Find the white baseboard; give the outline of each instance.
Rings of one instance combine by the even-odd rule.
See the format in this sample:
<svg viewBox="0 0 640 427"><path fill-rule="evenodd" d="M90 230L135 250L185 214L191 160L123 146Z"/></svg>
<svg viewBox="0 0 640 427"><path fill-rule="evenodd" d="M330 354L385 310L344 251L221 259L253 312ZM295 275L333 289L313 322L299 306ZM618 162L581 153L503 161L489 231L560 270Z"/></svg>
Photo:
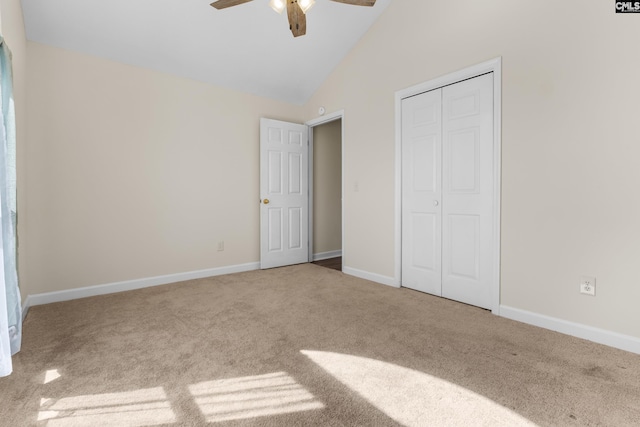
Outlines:
<svg viewBox="0 0 640 427"><path fill-rule="evenodd" d="M23 321L31 306L40 305L120 292L190 280L255 270L259 269L260 263L248 263L238 265L160 276L113 283L60 291L30 295L23 301ZM640 354L640 338L629 336L528 311L501 305L499 315L506 318L566 334L634 353ZM363 279L398 288L401 286L395 278L348 267L343 267L343 273ZM335 255L320 259L330 258L341 255Z"/></svg>
<svg viewBox="0 0 640 427"><path fill-rule="evenodd" d="M349 267L343 267L343 273L360 278L393 287L399 288L401 286L396 279L392 277L383 276L378 274L360 270Z"/></svg>
<svg viewBox="0 0 640 427"><path fill-rule="evenodd" d="M318 261L332 258L341 257L342 255L342 250L336 250L338 251L333 251L327 252L317 253L312 256L313 261Z"/></svg>
<svg viewBox="0 0 640 427"><path fill-rule="evenodd" d="M260 263L249 263L245 264L188 272L166 275L107 284L86 287L74 289L32 295L28 295L23 305L23 320L30 306L40 305L83 298L145 288L189 280L249 271L255 270L259 269Z"/></svg>
<svg viewBox="0 0 640 427"><path fill-rule="evenodd" d="M623 350L635 353L640 355L640 338L629 336L585 325L543 315L507 306L501 305L500 310L500 316L510 319L551 330Z"/></svg>

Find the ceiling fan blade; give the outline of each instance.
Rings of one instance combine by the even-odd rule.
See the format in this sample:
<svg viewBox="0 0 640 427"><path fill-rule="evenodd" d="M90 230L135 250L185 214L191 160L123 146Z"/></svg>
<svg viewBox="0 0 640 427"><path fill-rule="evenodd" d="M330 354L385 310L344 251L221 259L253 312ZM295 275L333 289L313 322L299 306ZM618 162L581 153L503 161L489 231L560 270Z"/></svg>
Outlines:
<svg viewBox="0 0 640 427"><path fill-rule="evenodd" d="M346 4L362 6L367 6L371 7L375 5L376 0L331 0L333 1Z"/></svg>
<svg viewBox="0 0 640 427"><path fill-rule="evenodd" d="M217 9L222 9L238 5L252 1L253 0L219 0L212 3L211 2L211 6Z"/></svg>
<svg viewBox="0 0 640 427"><path fill-rule="evenodd" d="M288 18L290 25L290 29L294 37L302 36L306 34L306 16L300 7L297 0L287 0L287 10Z"/></svg>

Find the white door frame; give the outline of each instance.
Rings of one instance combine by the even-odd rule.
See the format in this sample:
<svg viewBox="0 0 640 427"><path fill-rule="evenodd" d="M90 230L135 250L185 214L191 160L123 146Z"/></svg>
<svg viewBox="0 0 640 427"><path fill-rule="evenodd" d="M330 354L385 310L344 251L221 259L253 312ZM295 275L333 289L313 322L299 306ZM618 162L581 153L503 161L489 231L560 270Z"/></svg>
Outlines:
<svg viewBox="0 0 640 427"><path fill-rule="evenodd" d="M399 287L401 283L402 243L401 236L402 200L402 121L401 105L403 99L491 72L493 73L494 107L494 141L493 145L494 157L494 233L493 237L494 259L494 282L491 286L492 298L492 313L499 316L500 302L500 235L501 213L500 209L501 193L501 83L501 75L502 57L494 59L457 71L399 91L395 92L395 151L396 157L395 176L395 282Z"/></svg>
<svg viewBox="0 0 640 427"><path fill-rule="evenodd" d="M344 158L345 146L344 123L344 109L304 122L308 126L309 136L309 201L309 262L313 262L313 241L314 237L313 232L313 192L314 188L313 173L313 128L324 124L338 120L342 120L341 131L341 193L342 201L344 201ZM343 261L343 268L344 270L345 242L344 202L341 203L341 224L342 230L341 241Z"/></svg>

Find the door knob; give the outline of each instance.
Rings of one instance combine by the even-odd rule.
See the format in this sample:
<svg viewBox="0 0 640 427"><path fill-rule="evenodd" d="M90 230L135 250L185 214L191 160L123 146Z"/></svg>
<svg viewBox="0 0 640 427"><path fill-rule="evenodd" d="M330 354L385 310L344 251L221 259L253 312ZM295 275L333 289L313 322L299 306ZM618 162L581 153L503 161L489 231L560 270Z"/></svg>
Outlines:
<svg viewBox="0 0 640 427"><path fill-rule="evenodd" d="M263 202L265 205L270 203L269 199L264 199Z"/></svg>
<svg viewBox="0 0 640 427"><path fill-rule="evenodd" d="M434 200L434 206L438 206L439 205L439 201L438 200Z"/></svg>

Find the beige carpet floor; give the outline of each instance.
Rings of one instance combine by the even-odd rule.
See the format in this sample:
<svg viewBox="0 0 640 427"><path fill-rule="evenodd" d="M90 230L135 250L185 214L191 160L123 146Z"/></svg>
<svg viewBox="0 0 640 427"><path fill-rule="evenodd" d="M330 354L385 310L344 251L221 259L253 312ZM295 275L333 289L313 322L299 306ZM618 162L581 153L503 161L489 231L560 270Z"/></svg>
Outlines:
<svg viewBox="0 0 640 427"><path fill-rule="evenodd" d="M31 308L24 325L23 349L14 359L14 375L0 379L0 426L139 426L143 425L302 426L521 426L640 426L640 356L493 316L487 311L405 289L395 289L347 276L337 271L309 264L205 279Z"/></svg>

